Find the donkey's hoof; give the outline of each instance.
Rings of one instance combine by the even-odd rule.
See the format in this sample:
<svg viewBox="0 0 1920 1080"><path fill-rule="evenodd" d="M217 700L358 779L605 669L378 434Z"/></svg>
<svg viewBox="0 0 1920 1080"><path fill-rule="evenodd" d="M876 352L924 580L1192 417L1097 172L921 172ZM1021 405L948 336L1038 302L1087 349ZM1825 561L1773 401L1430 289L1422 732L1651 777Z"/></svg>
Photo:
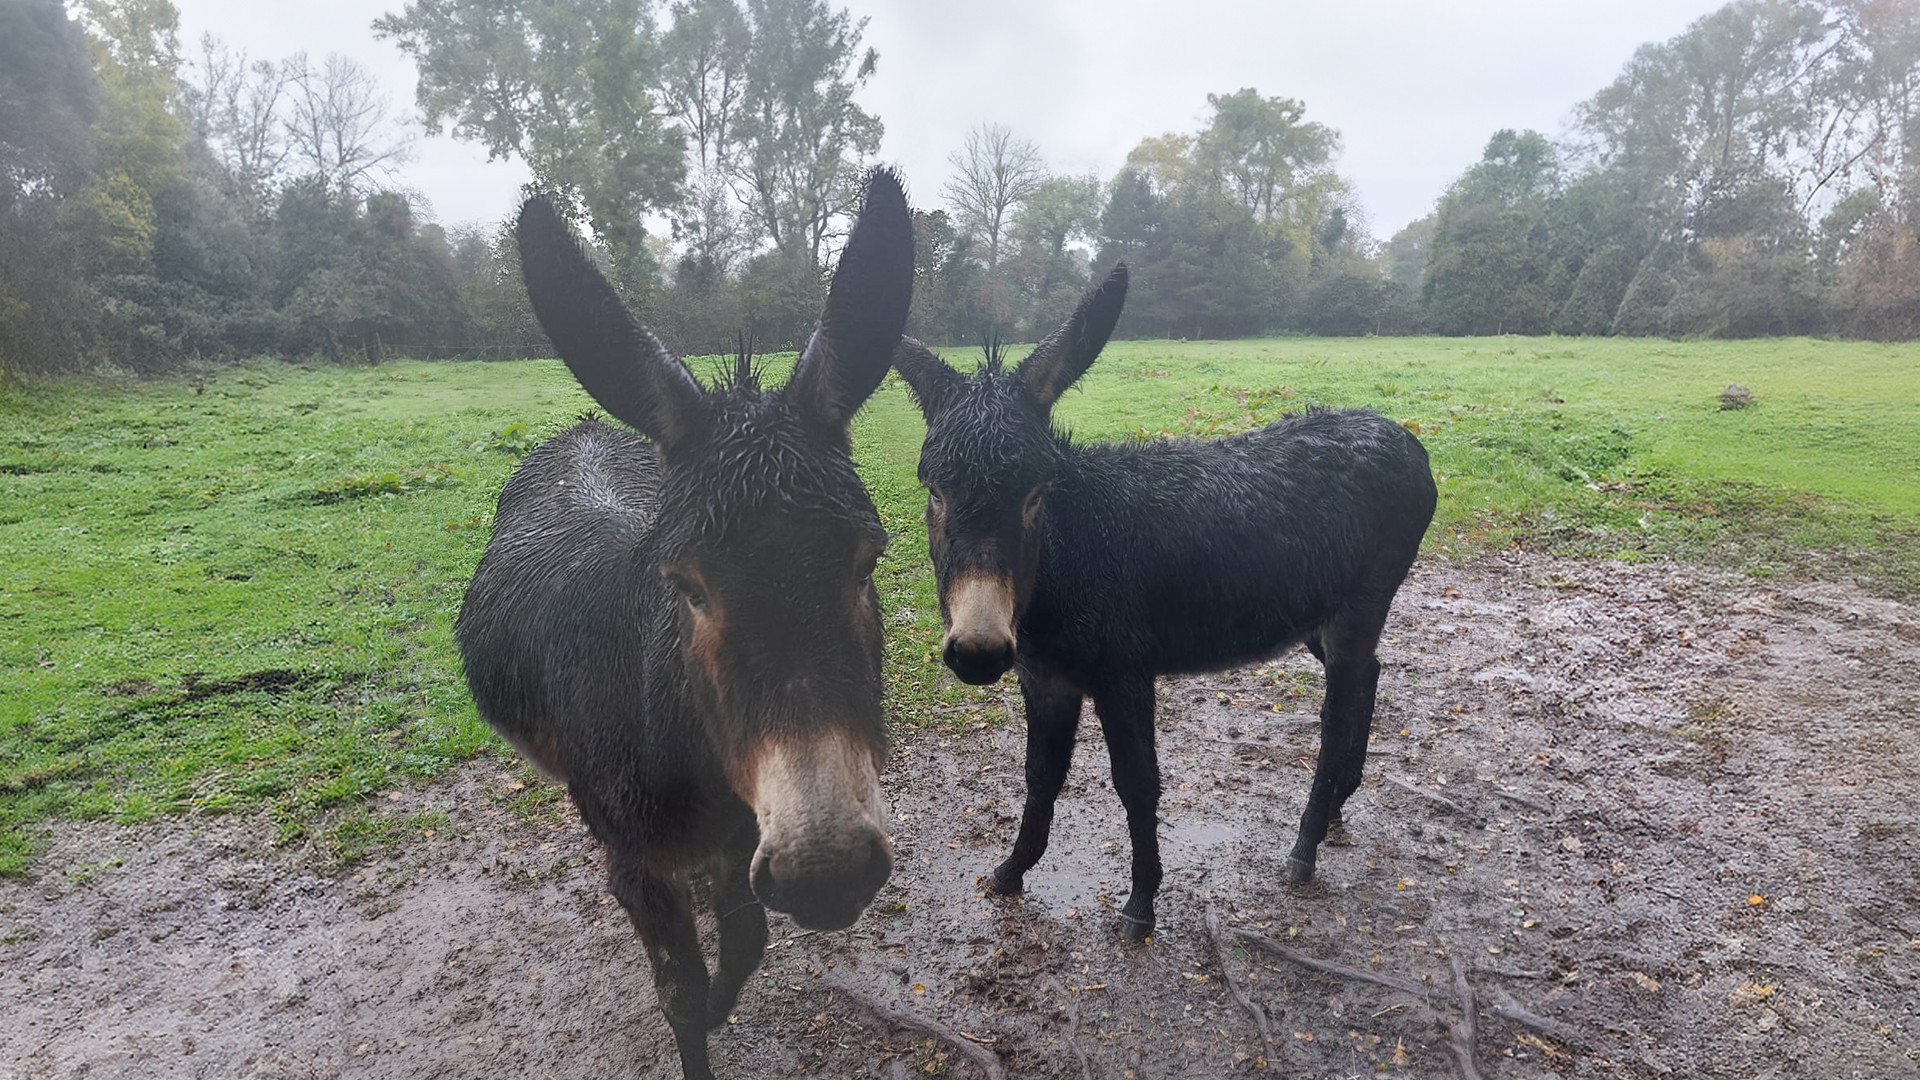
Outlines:
<svg viewBox="0 0 1920 1080"><path fill-rule="evenodd" d="M1289 884L1300 885L1308 883L1314 875L1315 866L1313 862L1304 860L1290 855L1286 861L1285 876Z"/></svg>
<svg viewBox="0 0 1920 1080"><path fill-rule="evenodd" d="M1127 914L1124 910L1119 914L1121 934L1128 940L1135 943L1144 943L1151 937L1155 929L1155 919L1150 916L1143 919Z"/></svg>
<svg viewBox="0 0 1920 1080"><path fill-rule="evenodd" d="M1024 891L1023 874L1010 872L1001 866L985 877L985 888L990 895L1007 896L1018 896Z"/></svg>

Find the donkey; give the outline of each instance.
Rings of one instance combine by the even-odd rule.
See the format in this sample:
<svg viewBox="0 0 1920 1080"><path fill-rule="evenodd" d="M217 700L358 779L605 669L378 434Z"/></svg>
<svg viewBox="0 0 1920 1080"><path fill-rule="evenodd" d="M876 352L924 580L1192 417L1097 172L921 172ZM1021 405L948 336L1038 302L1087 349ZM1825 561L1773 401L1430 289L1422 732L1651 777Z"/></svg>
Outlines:
<svg viewBox="0 0 1920 1080"><path fill-rule="evenodd" d="M1135 940L1151 934L1162 869L1155 826L1160 785L1155 747L1155 676L1213 671L1262 660L1302 641L1324 665L1327 689L1321 713L1321 755L1286 875L1296 884L1311 878L1318 846L1360 780L1380 669L1374 653L1391 601L1409 569L1435 508L1436 492L1423 446L1400 425L1366 411L1313 411L1217 441L1164 440L1135 445L1078 443L1051 425L1051 407L1096 359L1120 314L1129 278L1123 263L1017 368L1007 371L993 353L973 376L963 376L909 337L893 359L928 421L918 474L928 493L926 519L946 631L943 661L961 680L983 686L1016 668L1027 717L1026 802L1014 850L987 879L991 892L1016 895L1046 848L1056 800L1067 774L1084 696L1094 699L1134 852L1130 895L1121 912L1122 925Z"/></svg>
<svg viewBox="0 0 1920 1080"><path fill-rule="evenodd" d="M494 531L455 626L472 694L485 720L546 775L565 783L589 830L606 847L610 885L644 943L687 1080L711 1078L706 1031L724 1021L768 942L767 907L810 929L848 927L890 876L891 856L878 777L885 751L880 610L871 575L888 538L850 459L850 418L883 379L908 314L913 270L911 221L899 181L876 170L834 276L820 322L783 389L764 391L745 353L729 379L708 390L630 314L545 200L526 202L516 227L524 277L536 316L561 357L596 402L642 435L588 419L531 452L501 492ZM688 877L710 869L719 937L717 972L709 979L690 903Z"/></svg>

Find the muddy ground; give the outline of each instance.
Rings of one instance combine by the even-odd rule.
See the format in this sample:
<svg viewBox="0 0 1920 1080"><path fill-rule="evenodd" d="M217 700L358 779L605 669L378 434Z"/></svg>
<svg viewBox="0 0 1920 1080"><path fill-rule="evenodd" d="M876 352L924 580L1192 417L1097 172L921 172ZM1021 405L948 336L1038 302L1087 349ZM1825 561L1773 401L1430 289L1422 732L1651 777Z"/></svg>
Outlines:
<svg viewBox="0 0 1920 1080"><path fill-rule="evenodd" d="M1688 565L1569 562L1518 555L1459 565L1425 561L1402 594L1381 653L1386 669L1367 780L1349 805L1346 844L1324 849L1314 885L1286 887L1280 869L1311 774L1318 681L1304 653L1258 669L1162 687L1164 885L1152 944L1125 945L1113 930L1128 873L1123 820L1090 717L1048 854L1019 901L984 898L975 881L1009 845L1021 798L1019 730L976 723L899 747L890 775L898 870L870 913L849 933L802 935L777 917L767 962L712 1045L725 1078L980 1076L953 1046L890 1026L837 988L946 1027L951 1039L996 1054L1011 1077L1460 1076L1451 964L1461 960L1481 1015L1471 1053L1484 1077L1897 1078L1920 1074L1920 610L1842 584L1750 582ZM484 760L447 782L387 799L390 813L444 812L441 828L343 872L269 845L264 823L215 819L130 830L91 823L58 827L35 880L0 885L0 1077L676 1077L679 1070L639 947L601 882L598 855L564 805L530 817L505 806L521 770ZM1248 929L1308 956L1414 983L1418 994L1300 967L1238 943ZM1230 992L1205 916L1218 913L1226 967L1272 1024L1269 1042Z"/></svg>

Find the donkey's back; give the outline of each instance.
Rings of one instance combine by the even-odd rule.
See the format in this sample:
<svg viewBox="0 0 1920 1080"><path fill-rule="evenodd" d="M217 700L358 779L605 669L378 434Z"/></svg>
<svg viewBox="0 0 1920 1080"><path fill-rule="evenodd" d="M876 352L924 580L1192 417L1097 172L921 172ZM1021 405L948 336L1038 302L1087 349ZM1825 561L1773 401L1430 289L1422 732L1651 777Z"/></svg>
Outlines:
<svg viewBox="0 0 1920 1080"><path fill-rule="evenodd" d="M1034 602L1042 617L1053 603L1109 605L1113 610L1074 622L1102 628L1102 663L1169 674L1211 671L1267 658L1355 606L1388 602L1414 560L1437 498L1424 447L1400 425L1373 412L1315 410L1223 439L1075 447L1086 465L1077 478L1076 511L1051 515L1049 553ZM1059 644L1063 652L1096 647L1095 641Z"/></svg>

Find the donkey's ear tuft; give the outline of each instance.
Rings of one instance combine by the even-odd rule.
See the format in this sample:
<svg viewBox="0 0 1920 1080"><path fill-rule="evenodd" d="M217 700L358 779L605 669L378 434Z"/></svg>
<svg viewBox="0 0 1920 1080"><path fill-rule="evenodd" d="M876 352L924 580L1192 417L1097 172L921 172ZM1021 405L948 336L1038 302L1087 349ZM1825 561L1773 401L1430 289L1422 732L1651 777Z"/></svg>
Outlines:
<svg viewBox="0 0 1920 1080"><path fill-rule="evenodd" d="M611 415L634 427L669 451L703 428L707 416L701 389L685 366L664 348L654 335L634 319L547 199L537 196L524 203L515 229L523 277L537 318L551 343L585 390Z"/></svg>
<svg viewBox="0 0 1920 1080"><path fill-rule="evenodd" d="M963 386L966 378L914 338L902 336L891 361L908 386L924 416L931 421Z"/></svg>
<svg viewBox="0 0 1920 1080"><path fill-rule="evenodd" d="M853 414L883 380L907 319L914 278L913 227L905 193L895 173L878 167L869 174L861 210L840 257L819 324L800 359L785 393L811 418L828 427L844 431Z"/></svg>
<svg viewBox="0 0 1920 1080"><path fill-rule="evenodd" d="M1104 281L1087 295L1069 319L1040 343L1016 371L1018 375L1042 405L1050 407L1090 366L1108 340L1121 313L1128 285L1128 271L1125 263L1117 265Z"/></svg>

